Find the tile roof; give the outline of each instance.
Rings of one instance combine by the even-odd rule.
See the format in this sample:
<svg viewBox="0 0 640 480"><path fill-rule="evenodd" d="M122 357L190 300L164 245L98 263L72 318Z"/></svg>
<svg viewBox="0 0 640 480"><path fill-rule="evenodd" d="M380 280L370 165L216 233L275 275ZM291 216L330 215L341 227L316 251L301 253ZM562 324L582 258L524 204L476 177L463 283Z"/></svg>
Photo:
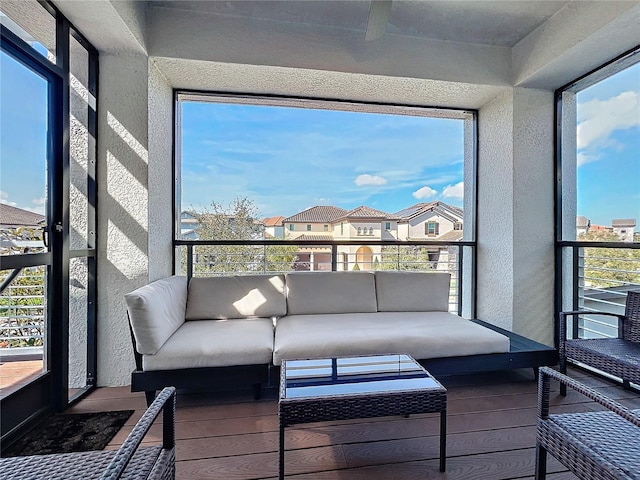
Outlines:
<svg viewBox="0 0 640 480"><path fill-rule="evenodd" d="M451 230L436 238L436 240L441 241L461 241L463 237L463 231L461 230Z"/></svg>
<svg viewBox="0 0 640 480"><path fill-rule="evenodd" d="M41 223L45 221L45 217L43 215L1 203L0 204L0 225L5 226L40 226Z"/></svg>
<svg viewBox="0 0 640 480"><path fill-rule="evenodd" d="M433 201L435 202L419 203L392 214L401 221L409 220L426 212L432 210L449 217L452 213L456 217L463 218L463 211L461 208L450 205L440 201Z"/></svg>
<svg viewBox="0 0 640 480"><path fill-rule="evenodd" d="M343 218L357 218L380 219L391 219L391 215L385 212L378 210L372 208L367 206L360 206L356 208L349 211L344 214Z"/></svg>
<svg viewBox="0 0 640 480"><path fill-rule="evenodd" d="M587 217L583 216L577 216L576 219L576 226L579 227L587 227L590 225L590 221Z"/></svg>
<svg viewBox="0 0 640 480"><path fill-rule="evenodd" d="M315 206L294 215L284 219L284 223L294 223L298 222L303 223L329 223L344 216L347 212L347 211L341 208L333 206Z"/></svg>
<svg viewBox="0 0 640 480"><path fill-rule="evenodd" d="M280 226L282 225L285 218L284 216L273 216L275 217L271 217L263 219L262 222L265 226L269 227L274 226Z"/></svg>
<svg viewBox="0 0 640 480"><path fill-rule="evenodd" d="M636 225L636 220L634 219L615 219L613 220L612 221L612 227L635 227Z"/></svg>
<svg viewBox="0 0 640 480"><path fill-rule="evenodd" d="M334 238L330 235L324 234L326 235L318 234L303 234L293 239L291 239L292 242L301 241L326 241L330 242L334 240Z"/></svg>

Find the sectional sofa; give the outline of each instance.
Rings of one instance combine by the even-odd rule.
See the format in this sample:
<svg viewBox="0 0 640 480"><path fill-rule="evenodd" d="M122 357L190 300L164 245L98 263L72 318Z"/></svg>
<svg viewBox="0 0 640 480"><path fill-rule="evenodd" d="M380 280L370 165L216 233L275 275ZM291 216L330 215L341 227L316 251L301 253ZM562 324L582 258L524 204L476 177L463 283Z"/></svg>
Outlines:
<svg viewBox="0 0 640 480"><path fill-rule="evenodd" d="M242 275L223 277L195 277L188 281L186 277L174 276L155 281L126 295L136 364L132 377L132 391L147 391L147 401L152 400L155 391L168 384L181 388L202 388L221 383L227 386L248 382L259 392L260 385L277 383L277 370L283 359L312 358L368 354L407 353L428 366L430 360L450 359L458 365L453 373L475 371L474 360L498 354L506 358L497 368L532 366L515 364L506 357L510 352L510 333L477 321L468 320L449 312L450 275L446 273L425 273L379 271L375 272L295 272L282 275Z"/></svg>

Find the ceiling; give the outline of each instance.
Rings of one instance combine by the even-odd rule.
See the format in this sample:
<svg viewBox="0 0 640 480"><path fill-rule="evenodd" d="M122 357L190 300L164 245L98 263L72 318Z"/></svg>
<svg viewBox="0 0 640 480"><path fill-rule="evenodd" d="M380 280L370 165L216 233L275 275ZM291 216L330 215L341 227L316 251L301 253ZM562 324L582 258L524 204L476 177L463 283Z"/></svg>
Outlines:
<svg viewBox="0 0 640 480"><path fill-rule="evenodd" d="M511 48L570 2L566 1L524 1L520 0L488 1L425 1L393 0L385 34L392 35L507 47ZM179 10L245 19L264 20L286 24L302 25L361 33L363 37L367 27L370 4L368 0L334 1L319 0L263 1L203 1L181 0L155 0L147 2L148 7Z"/></svg>
<svg viewBox="0 0 640 480"><path fill-rule="evenodd" d="M515 86L554 90L640 44L640 0L476 0L374 0L376 7L391 6L382 19L384 30L377 38L366 41L367 27L371 25L371 0L148 0L52 0L103 55L146 55L173 88L211 91L268 94L462 108L478 108Z"/></svg>

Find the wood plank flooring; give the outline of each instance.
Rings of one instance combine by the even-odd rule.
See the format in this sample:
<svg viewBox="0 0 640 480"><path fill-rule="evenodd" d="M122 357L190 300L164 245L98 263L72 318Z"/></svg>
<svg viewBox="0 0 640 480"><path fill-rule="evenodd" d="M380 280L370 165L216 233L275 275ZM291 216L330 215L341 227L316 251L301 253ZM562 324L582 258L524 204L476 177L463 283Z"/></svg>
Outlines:
<svg viewBox="0 0 640 480"><path fill-rule="evenodd" d="M438 472L438 415L423 415L309 424L288 428L285 435L287 478L301 480L381 480L415 479L484 480L533 479L537 388L531 370L440 378L448 391L447 473ZM256 402L248 391L182 394L178 396L176 417L177 453L177 478L182 479L227 479L232 480L275 479L278 471L278 434L277 401L275 391L266 392L263 399ZM99 389L72 408L70 412L135 409L135 413L107 448L118 448L146 407L143 394L130 394L128 387ZM569 374L632 408L640 408L640 395L616 386L604 380L574 368ZM557 395L557 384L552 394L552 412L593 410L599 407L571 390L566 398ZM549 464L549 480L567 480L576 478L551 458ZM148 444L161 439L161 426L155 425L147 437Z"/></svg>
<svg viewBox="0 0 640 480"><path fill-rule="evenodd" d="M10 361L0 362L0 398L7 396L29 382L43 371L43 360L27 360L25 361Z"/></svg>

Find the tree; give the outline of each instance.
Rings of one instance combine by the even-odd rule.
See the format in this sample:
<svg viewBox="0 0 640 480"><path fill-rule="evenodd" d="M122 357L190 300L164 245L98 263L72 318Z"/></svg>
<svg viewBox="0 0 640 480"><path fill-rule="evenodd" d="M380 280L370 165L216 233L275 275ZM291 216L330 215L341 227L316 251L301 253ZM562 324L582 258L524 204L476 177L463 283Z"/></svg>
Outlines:
<svg viewBox="0 0 640 480"><path fill-rule="evenodd" d="M436 268L429 256L429 248L421 246L394 245L390 246L384 245L381 250L381 259L378 270L409 270L422 271ZM438 247L430 247L433 248L440 248Z"/></svg>
<svg viewBox="0 0 640 480"><path fill-rule="evenodd" d="M640 249L588 247L584 247L584 269L585 285L594 288L600 288L615 287L632 283L640 283ZM578 237L578 241L609 242L619 242L620 240L616 234L610 231L592 230Z"/></svg>
<svg viewBox="0 0 640 480"><path fill-rule="evenodd" d="M273 245L264 246L248 245L208 245L194 247L194 272L203 274L212 273L224 273L282 271L292 270L297 247ZM264 229L262 223L258 220L259 212L253 201L245 197L238 197L225 206L214 201L209 209L191 212L197 220L199 225L196 232L200 240L255 240L264 238Z"/></svg>

